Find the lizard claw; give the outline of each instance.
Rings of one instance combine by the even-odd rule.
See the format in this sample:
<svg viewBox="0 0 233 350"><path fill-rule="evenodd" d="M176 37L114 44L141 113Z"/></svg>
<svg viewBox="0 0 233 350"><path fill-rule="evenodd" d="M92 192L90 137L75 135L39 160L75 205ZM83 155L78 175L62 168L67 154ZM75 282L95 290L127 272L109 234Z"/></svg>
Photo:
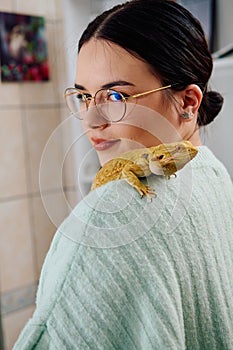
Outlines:
<svg viewBox="0 0 233 350"><path fill-rule="evenodd" d="M139 190L137 187L137 189L141 196L141 199L145 194L149 200L150 198L150 201L152 201L152 197L156 197L156 193L155 193L154 189L148 186L142 186Z"/></svg>
<svg viewBox="0 0 233 350"><path fill-rule="evenodd" d="M176 179L177 176L175 172L174 174L168 175L166 177L167 180L171 180L170 179L173 175Z"/></svg>

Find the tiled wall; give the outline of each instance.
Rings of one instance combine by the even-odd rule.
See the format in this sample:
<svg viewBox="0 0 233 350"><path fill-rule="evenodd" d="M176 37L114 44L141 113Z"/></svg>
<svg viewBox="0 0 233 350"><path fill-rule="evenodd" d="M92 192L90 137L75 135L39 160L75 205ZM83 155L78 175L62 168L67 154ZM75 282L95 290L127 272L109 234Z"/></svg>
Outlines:
<svg viewBox="0 0 233 350"><path fill-rule="evenodd" d="M46 21L46 30L48 42L49 59L51 78L49 82L37 83L0 83L0 157L1 163L0 174L0 280L2 321L5 349L11 349L23 326L32 314L34 309L35 293L41 268L44 258L56 229L57 224L65 218L69 210L64 203L64 196L61 185L57 180L57 175L61 169L63 140L52 145L51 159L47 162L42 191L43 196L54 210L56 217L54 221L44 207L41 197L41 189L39 185L39 173L41 156L47 142L55 129L68 115L63 99L63 92L66 86L66 76L64 52L63 18L62 0L42 0L38 1L18 0L0 0L0 11L20 13L44 16ZM69 193L75 199L72 178L68 173L63 174L63 185L65 185L66 197ZM70 181L65 183L66 177Z"/></svg>

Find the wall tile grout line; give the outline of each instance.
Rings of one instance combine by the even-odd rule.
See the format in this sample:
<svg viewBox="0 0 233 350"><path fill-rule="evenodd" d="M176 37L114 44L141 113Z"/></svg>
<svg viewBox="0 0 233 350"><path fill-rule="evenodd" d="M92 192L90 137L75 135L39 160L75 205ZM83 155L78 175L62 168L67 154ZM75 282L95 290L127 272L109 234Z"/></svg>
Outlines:
<svg viewBox="0 0 233 350"><path fill-rule="evenodd" d="M12 196L3 198L0 198L0 203L5 203L20 200L28 198L40 198L42 193L42 195L49 195L58 194L62 192L66 192L64 193L71 192L75 192L79 189L75 186L65 186L61 189L62 188L57 188L39 192L33 192L22 194Z"/></svg>
<svg viewBox="0 0 233 350"><path fill-rule="evenodd" d="M30 169L31 169L30 164L30 157L28 148L29 146L28 134L27 125L25 118L26 109L22 107L21 114L22 129L23 139L24 155L24 159L26 174L26 180L27 200L29 224L31 241L31 248L33 263L34 272L34 276L38 276L39 270L38 272L37 260L38 260L36 247L35 232L35 221L32 203L32 198L28 197L28 193L29 193L32 186L31 172Z"/></svg>
<svg viewBox="0 0 233 350"><path fill-rule="evenodd" d="M3 330L1 316L0 318L0 349L4 350L4 339ZM0 315L2 315L1 306L1 297L0 300Z"/></svg>
<svg viewBox="0 0 233 350"><path fill-rule="evenodd" d="M16 110L18 111L20 109L28 110L49 109L58 109L67 108L65 103L52 103L50 104L30 104L32 105L24 104L6 105L0 105L0 110ZM69 113L68 108L67 110L67 116Z"/></svg>

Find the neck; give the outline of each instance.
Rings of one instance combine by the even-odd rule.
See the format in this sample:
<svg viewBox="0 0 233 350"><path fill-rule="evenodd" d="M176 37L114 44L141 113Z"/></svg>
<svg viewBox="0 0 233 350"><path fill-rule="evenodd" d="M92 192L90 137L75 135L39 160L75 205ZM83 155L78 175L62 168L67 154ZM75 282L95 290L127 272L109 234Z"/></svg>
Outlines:
<svg viewBox="0 0 233 350"><path fill-rule="evenodd" d="M199 131L199 127L197 128L196 128L194 132L185 139L189 141L193 144L193 145L197 147L197 146L201 146L202 144Z"/></svg>

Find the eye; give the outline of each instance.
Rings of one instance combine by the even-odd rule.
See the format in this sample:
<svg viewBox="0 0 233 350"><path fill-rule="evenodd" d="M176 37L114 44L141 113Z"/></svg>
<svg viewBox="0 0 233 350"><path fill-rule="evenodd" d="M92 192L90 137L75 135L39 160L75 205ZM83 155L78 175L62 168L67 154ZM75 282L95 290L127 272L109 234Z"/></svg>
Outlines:
<svg viewBox="0 0 233 350"><path fill-rule="evenodd" d="M84 102L92 97L91 96L91 95L87 93L86 94L84 93L77 93L76 95L76 99L80 102Z"/></svg>
<svg viewBox="0 0 233 350"><path fill-rule="evenodd" d="M76 93L76 98L79 102L83 102L84 101L84 97L83 94L78 93L77 95Z"/></svg>
<svg viewBox="0 0 233 350"><path fill-rule="evenodd" d="M185 149L186 148L182 145L177 145L176 147L176 151L184 151Z"/></svg>
<svg viewBox="0 0 233 350"><path fill-rule="evenodd" d="M108 95L107 97L108 101L113 102L121 102L123 99L122 94L116 91L111 91L113 90L109 91Z"/></svg>
<svg viewBox="0 0 233 350"><path fill-rule="evenodd" d="M162 155L157 156L158 161L159 160L162 160L164 157L163 153Z"/></svg>

